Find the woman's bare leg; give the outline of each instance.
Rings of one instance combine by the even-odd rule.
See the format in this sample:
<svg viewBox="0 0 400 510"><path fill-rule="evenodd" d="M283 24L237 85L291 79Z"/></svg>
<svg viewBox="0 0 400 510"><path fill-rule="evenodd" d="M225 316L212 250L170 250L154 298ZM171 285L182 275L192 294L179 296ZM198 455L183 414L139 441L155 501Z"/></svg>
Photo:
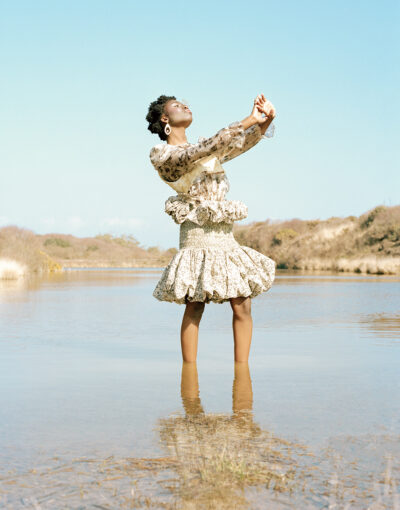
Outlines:
<svg viewBox="0 0 400 510"><path fill-rule="evenodd" d="M232 323L233 327L234 343L234 352L235 362L247 362L249 357L250 348L252 336L252 331L253 323L251 313L251 297L240 297L238 298L231 298L230 302L233 312L233 319Z"/></svg>
<svg viewBox="0 0 400 510"><path fill-rule="evenodd" d="M188 302L186 307L182 321L181 330L181 341L182 357L184 361L189 362L196 361L197 357L199 324L204 310L205 304L204 302Z"/></svg>

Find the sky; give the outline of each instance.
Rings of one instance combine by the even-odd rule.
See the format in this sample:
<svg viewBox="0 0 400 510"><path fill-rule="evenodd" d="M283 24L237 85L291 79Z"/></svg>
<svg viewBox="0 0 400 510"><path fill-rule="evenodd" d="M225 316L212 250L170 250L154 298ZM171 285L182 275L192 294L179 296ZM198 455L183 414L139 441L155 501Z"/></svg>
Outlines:
<svg viewBox="0 0 400 510"><path fill-rule="evenodd" d="M250 114L255 96L262 92L276 109L274 138L262 139L253 149L223 165L231 186L226 199L243 201L248 207L248 217L238 223L244 225L256 221L357 216L378 205L394 206L400 203L399 111L400 71L400 3L393 0L278 1L186 1L152 2L88 0L0 0L0 227L13 224L40 234L61 233L84 237L107 233L114 235L133 235L142 247L179 248L179 226L164 212L164 202L176 192L161 179L149 160L150 147L162 141L147 129L146 115L150 103L163 93L189 103L194 118L186 133L188 141L195 144L200 136L210 137L220 129Z"/></svg>

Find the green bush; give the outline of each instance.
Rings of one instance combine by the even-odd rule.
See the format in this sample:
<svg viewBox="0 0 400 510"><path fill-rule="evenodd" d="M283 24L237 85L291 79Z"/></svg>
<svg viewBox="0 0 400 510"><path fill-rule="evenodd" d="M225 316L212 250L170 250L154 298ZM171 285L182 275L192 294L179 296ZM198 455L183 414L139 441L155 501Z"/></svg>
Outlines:
<svg viewBox="0 0 400 510"><path fill-rule="evenodd" d="M361 223L361 228L368 228L373 222L380 212L386 210L386 206L378 206L373 209Z"/></svg>
<svg viewBox="0 0 400 510"><path fill-rule="evenodd" d="M385 240L392 242L396 242L400 240L400 223L391 223L393 224L381 225L376 226L378 227L374 227L368 232L368 236L366 240L366 244L370 246Z"/></svg>
<svg viewBox="0 0 400 510"><path fill-rule="evenodd" d="M288 269L288 264L285 262L280 262L276 264L276 269Z"/></svg>
<svg viewBox="0 0 400 510"><path fill-rule="evenodd" d="M297 236L298 236L298 232L297 232L290 228L286 228L288 229L283 229L277 232L274 236L272 240L272 244L275 245L281 245L283 241L291 240Z"/></svg>
<svg viewBox="0 0 400 510"><path fill-rule="evenodd" d="M389 225L386 231L386 236L388 240L393 242L400 241L400 224L396 223L398 224L395 224Z"/></svg>
<svg viewBox="0 0 400 510"><path fill-rule="evenodd" d="M313 229L321 222L318 220L308 220L306 224L309 229Z"/></svg>
<svg viewBox="0 0 400 510"><path fill-rule="evenodd" d="M108 233L104 233L106 234L100 234L95 236L96 239L103 240L109 242L114 242L119 245L127 247L131 247L133 246L137 247L141 244L140 243L132 234L124 235L118 237Z"/></svg>
<svg viewBox="0 0 400 510"><path fill-rule="evenodd" d="M71 247L71 244L66 240L59 238L47 238L44 243L44 246L58 246L63 248L70 247Z"/></svg>

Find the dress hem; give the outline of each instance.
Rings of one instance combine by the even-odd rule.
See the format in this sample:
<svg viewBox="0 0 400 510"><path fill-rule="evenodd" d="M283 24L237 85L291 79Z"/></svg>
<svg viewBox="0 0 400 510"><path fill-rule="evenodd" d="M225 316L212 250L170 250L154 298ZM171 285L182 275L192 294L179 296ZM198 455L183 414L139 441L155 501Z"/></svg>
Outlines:
<svg viewBox="0 0 400 510"><path fill-rule="evenodd" d="M221 304L231 301L229 300L241 297L254 299L256 297L269 290L270 289L266 289L259 292L244 296L245 295L241 295L233 296L229 297L218 300L210 298L200 301L195 300L191 301L190 300L186 301L186 296L181 299L166 299L158 297L153 293L153 297L155 297L158 301L162 302L166 302L178 304L182 304L186 305L190 302L198 302L208 304L213 303L217 304Z"/></svg>

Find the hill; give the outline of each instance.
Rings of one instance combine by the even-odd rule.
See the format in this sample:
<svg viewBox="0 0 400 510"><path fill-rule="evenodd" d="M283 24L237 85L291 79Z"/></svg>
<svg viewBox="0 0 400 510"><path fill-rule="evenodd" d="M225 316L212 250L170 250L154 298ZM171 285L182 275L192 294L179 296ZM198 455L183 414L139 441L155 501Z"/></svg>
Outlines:
<svg viewBox="0 0 400 510"><path fill-rule="evenodd" d="M156 246L145 249L140 244L132 235L115 236L107 234L81 238L66 234L51 233L42 235L37 234L30 230L12 225L0 229L0 278L12 278L19 275L33 273L42 274L48 272L61 271L64 266L77 267L158 267L166 265L177 249L161 250Z"/></svg>
<svg viewBox="0 0 400 510"><path fill-rule="evenodd" d="M236 224L234 234L239 243L252 247L274 259L278 269L327 270L358 272L376 274L400 274L400 206L387 207L380 205L366 212L360 216L332 217L326 220L308 220L294 219L276 222L265 221L242 225Z"/></svg>

